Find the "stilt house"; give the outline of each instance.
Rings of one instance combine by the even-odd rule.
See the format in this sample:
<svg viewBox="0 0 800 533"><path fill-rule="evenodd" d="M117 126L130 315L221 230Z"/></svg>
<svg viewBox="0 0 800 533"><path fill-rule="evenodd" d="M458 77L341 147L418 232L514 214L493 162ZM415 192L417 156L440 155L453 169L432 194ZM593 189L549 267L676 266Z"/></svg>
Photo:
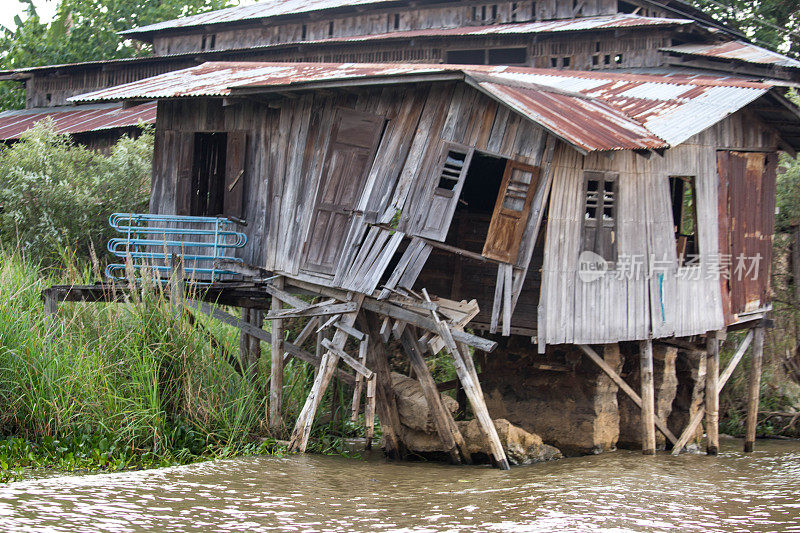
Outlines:
<svg viewBox="0 0 800 533"><path fill-rule="evenodd" d="M468 331L527 337L544 354L548 345L578 345L616 381L622 380L589 345L641 342L643 375L651 370L653 340L692 345L698 336L759 322L770 308L769 288L777 151L795 152L800 144L797 128L800 112L771 84L719 76L651 75L604 72L569 72L513 67L369 64L211 63L80 96L80 102L159 100L151 214L228 217L246 220L247 243L237 258L297 289L335 297L380 315L399 337L409 321L385 308L400 303L434 311L461 301L463 313L448 323L447 333L428 324L429 334L414 335L411 350L451 348L466 360L464 342L488 353L496 343L476 340ZM649 449L655 448L655 425L674 442L678 440L654 412L645 380L639 402L649 415ZM464 387L477 386L472 407L484 401L475 369ZM308 419L301 417L296 431L301 437ZM341 343L328 351L346 358ZM314 399L305 412L313 418Z"/></svg>

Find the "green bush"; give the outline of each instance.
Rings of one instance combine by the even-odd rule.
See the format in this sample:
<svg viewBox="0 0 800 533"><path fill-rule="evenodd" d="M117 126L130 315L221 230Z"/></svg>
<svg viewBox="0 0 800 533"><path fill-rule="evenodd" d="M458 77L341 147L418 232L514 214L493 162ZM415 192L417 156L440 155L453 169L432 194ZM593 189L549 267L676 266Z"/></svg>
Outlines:
<svg viewBox="0 0 800 533"><path fill-rule="evenodd" d="M106 218L116 211L133 212L146 211L149 196L153 143L153 132L146 128L136 140L125 136L106 154L95 152L73 142L68 136L55 133L52 122L42 121L24 134L20 141L0 150L0 241L7 248L18 248L26 257L47 266L59 260L59 251L69 248L78 251L79 256L89 257L89 248L93 245L102 250L111 233Z"/></svg>

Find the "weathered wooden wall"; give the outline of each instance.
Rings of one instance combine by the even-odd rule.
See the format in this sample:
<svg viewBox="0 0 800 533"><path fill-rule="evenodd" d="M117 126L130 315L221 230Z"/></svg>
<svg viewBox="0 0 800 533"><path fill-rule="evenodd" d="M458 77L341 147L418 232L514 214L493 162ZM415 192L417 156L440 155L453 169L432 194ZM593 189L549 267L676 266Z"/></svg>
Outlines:
<svg viewBox="0 0 800 533"><path fill-rule="evenodd" d="M534 2L528 1L463 2L425 6L386 8L374 7L365 12L354 14L307 18L300 20L242 25L235 28L229 26L218 29L195 29L179 34L164 33L154 38L154 52L159 55L190 52L213 49L231 49L281 43L326 39L435 28L449 28L540 20L564 19L613 14L617 12L617 2L613 0L588 0L577 2L570 0L539 0Z"/></svg>
<svg viewBox="0 0 800 533"><path fill-rule="evenodd" d="M609 157L602 154L583 156L563 145L558 146L553 164L555 169L544 257L542 293L538 326L540 339L549 344L572 343L603 343L647 338L651 329L654 337L687 336L718 329L724 325L719 278L705 275L711 263L719 260L717 149L734 149L776 151L776 135L745 110L735 114L665 153L663 157L656 156L646 159L631 152L618 152ZM631 270L620 261L610 273L594 281L584 282L577 275L581 226L584 209L584 174L586 170L612 171L619 174L617 247L620 258L641 258L643 273L624 275ZM668 184L669 176L694 176L696 181L697 227L701 265L678 267ZM656 269L648 281L647 274L651 263Z"/></svg>

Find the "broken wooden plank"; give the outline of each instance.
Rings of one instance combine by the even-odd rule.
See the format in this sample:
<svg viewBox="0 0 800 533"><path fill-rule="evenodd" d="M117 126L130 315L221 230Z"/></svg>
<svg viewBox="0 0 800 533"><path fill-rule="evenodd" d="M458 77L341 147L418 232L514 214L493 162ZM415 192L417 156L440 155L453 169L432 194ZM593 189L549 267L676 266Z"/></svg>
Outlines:
<svg viewBox="0 0 800 533"><path fill-rule="evenodd" d="M442 442L445 452L448 453L453 463L459 464L463 461L469 463L470 459L463 437L451 414L446 408L439 392L422 355L418 348L414 333L407 327L401 335L401 342L423 391L438 434Z"/></svg>
<svg viewBox="0 0 800 533"><path fill-rule="evenodd" d="M186 300L189 306L223 322L244 331L248 334L258 338L264 342L271 343L272 335L262 329L253 327L253 326L205 302L194 300ZM292 343L284 341L284 350L293 356L316 367L320 367L320 358L300 348ZM340 370L336 373L338 378L349 384L354 384L355 380L354 376Z"/></svg>
<svg viewBox="0 0 800 533"><path fill-rule="evenodd" d="M321 316L351 313L357 310L357 306L352 302L332 304L323 302L322 303L313 305L303 309L290 309L279 311L272 311L263 316L265 320L269 320L289 318L295 318L313 316Z"/></svg>
<svg viewBox="0 0 800 533"><path fill-rule="evenodd" d="M371 379L373 372L343 350L336 347L331 340L325 339L321 342L324 347L338 356L347 364L366 379Z"/></svg>
<svg viewBox="0 0 800 533"><path fill-rule="evenodd" d="M351 326L349 326L341 321L336 321L333 325L335 328L340 329L352 337L361 342L365 339L366 335L362 332Z"/></svg>

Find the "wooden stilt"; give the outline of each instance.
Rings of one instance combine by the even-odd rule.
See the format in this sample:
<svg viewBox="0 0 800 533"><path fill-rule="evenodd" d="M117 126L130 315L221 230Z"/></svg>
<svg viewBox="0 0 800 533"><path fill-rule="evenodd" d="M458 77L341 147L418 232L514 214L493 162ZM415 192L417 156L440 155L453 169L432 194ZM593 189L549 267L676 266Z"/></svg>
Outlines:
<svg viewBox="0 0 800 533"><path fill-rule="evenodd" d="M328 349L323 356L314 383L298 418L290 440L289 451L305 452L316 412L329 383L335 372L340 356ZM343 348L348 337L347 333L341 329L337 329L330 344L338 350ZM357 312L352 312L343 316L342 320L346 325L351 326L355 323Z"/></svg>
<svg viewBox="0 0 800 533"><path fill-rule="evenodd" d="M247 351L249 357L247 364L252 377L254 380L256 378L258 370L258 363L261 357L261 341L256 337L247 335L249 346ZM261 310L255 309L251 309L250 312L249 322L254 328L261 329L263 326L263 314Z"/></svg>
<svg viewBox="0 0 800 533"><path fill-rule="evenodd" d="M719 405L718 367L719 363L719 344L718 339L719 335L718 331L708 332L706 341L707 345L707 354L705 398L705 414L707 441L706 451L708 455L717 455L719 447L718 411Z"/></svg>
<svg viewBox="0 0 800 533"><path fill-rule="evenodd" d="M374 376L367 381L367 386L365 408L365 448L369 451L372 447L372 442L374 435L375 412L376 408L376 377Z"/></svg>
<svg viewBox="0 0 800 533"><path fill-rule="evenodd" d="M400 437L400 421L393 389L392 390L391 375L385 346L382 341L381 333L381 320L372 313L364 313L359 316L360 329L367 333L369 345L367 362L369 367L375 373L374 377L376 390L375 395L376 408L382 431L384 448L387 457L394 460L401 459L405 456L405 448Z"/></svg>
<svg viewBox="0 0 800 533"><path fill-rule="evenodd" d="M751 330L747 335L738 348L725 370L720 376L718 380L718 393L721 392L730 377L745 353L753 338L753 331ZM695 433L705 414L705 406L702 406L692 417L678 440L675 444L672 451L672 455L678 455Z"/></svg>
<svg viewBox="0 0 800 533"><path fill-rule="evenodd" d="M358 418L358 414L360 409L360 404L364 381L364 377L358 372L356 375L356 382L354 388L351 411L351 421L356 422ZM368 339L366 335L359 345L359 360L362 365L366 366L366 361L368 350Z"/></svg>
<svg viewBox="0 0 800 533"><path fill-rule="evenodd" d="M651 340L640 341L640 387L641 397L642 451L644 455L651 455L655 454L656 443L655 424L655 400L653 376L653 353Z"/></svg>
<svg viewBox="0 0 800 533"><path fill-rule="evenodd" d="M641 409L643 404L642 399L616 372L594 349L587 345L578 345L593 362L616 383L619 388ZM679 440L675 436L669 429L665 421L661 417L654 415L654 420L655 426L660 430L671 443L675 443Z"/></svg>
<svg viewBox="0 0 800 533"><path fill-rule="evenodd" d="M282 397L283 381L284 323L282 319L273 319L271 327L272 338L271 345L271 358L269 404L268 423L270 431L274 434L279 434L283 432L282 409ZM273 295L271 309L275 313L282 309L282 303L277 297ZM283 289L283 278L278 278L273 281L273 285L278 289Z"/></svg>
<svg viewBox="0 0 800 533"><path fill-rule="evenodd" d="M44 291L44 312L45 324L48 331L51 331L56 322L56 319L58 307L58 300L52 291Z"/></svg>
<svg viewBox="0 0 800 533"><path fill-rule="evenodd" d="M410 325L404 329L401 338L401 342L424 393L438 434L445 450L449 455L453 463L460 464L463 456L464 462L470 462L470 460L463 437L451 414L445 407L435 382L426 364L423 356L416 341L416 334Z"/></svg>
<svg viewBox="0 0 800 533"><path fill-rule="evenodd" d="M763 348L765 331L763 326L754 327L754 340L749 371L747 412L746 427L746 433L744 445L744 451L749 453L753 451L756 434L756 430L758 413L760 388L763 354Z"/></svg>
<svg viewBox="0 0 800 533"><path fill-rule="evenodd" d="M241 365L246 371L248 374L252 371L249 367L249 349L250 347L249 336L245 331L241 330L239 332L239 360ZM241 321L244 323L250 324L250 309L245 307L241 308Z"/></svg>

